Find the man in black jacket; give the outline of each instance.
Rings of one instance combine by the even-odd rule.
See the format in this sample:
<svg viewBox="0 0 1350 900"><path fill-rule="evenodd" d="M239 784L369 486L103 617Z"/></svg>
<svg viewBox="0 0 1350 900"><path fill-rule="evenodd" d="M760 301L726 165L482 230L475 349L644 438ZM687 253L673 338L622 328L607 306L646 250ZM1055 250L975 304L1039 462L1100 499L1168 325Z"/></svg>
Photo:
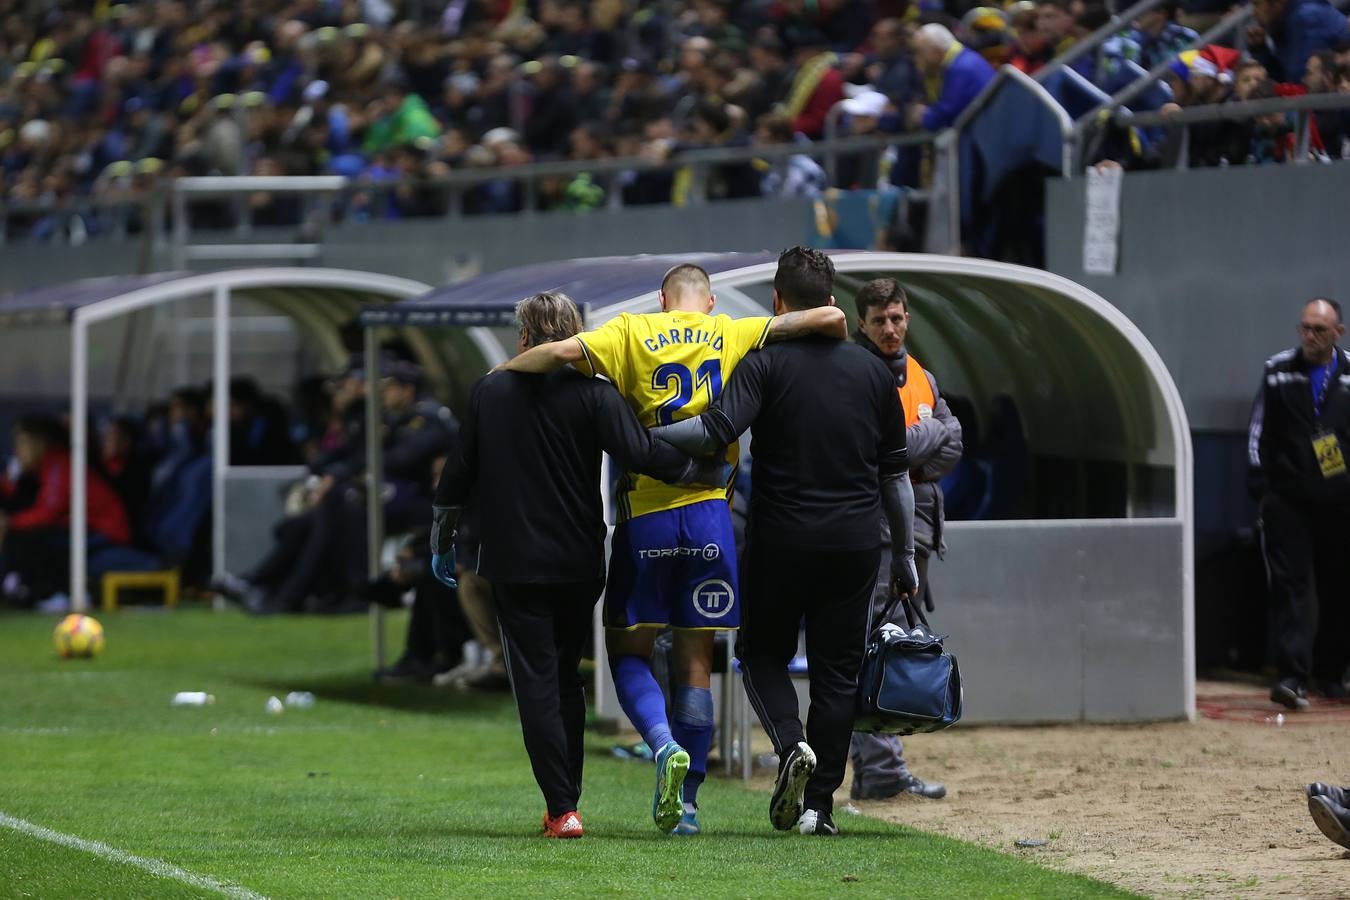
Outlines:
<svg viewBox="0 0 1350 900"><path fill-rule="evenodd" d="M729 444L753 424L753 479L742 590L745 602L736 650L749 699L780 757L780 768L769 810L774 828L818 835L839 834L832 819L833 794L842 782L856 707L857 688L881 551L877 524L884 508L892 533L891 590L913 594L919 584L914 561L914 499L909 480L905 417L892 375L880 360L857 345L819 337L772 345L744 359L711 410L653 432L697 454ZM821 252L797 247L781 255L774 283L775 313L832 305L833 263ZM788 670L804 622L811 701L805 730Z"/></svg>
<svg viewBox="0 0 1350 900"><path fill-rule="evenodd" d="M460 452L448 460L436 492L432 530L433 569L445 584L454 586L454 530L461 507L473 502L479 535L478 572L493 585L507 666L534 774L548 805L543 829L548 837L576 838L584 833L577 809L581 786L585 705L577 668L592 621L592 609L605 583L604 524L600 492L602 451L610 453L621 467L673 483L714 483L724 477L720 460L700 469L688 456L651 437L613 386L566 368L545 376L503 371L491 372L474 386L461 432ZM520 351L545 342L567 340L582 330L576 306L563 294L550 291L521 302L516 309L520 325Z"/></svg>
<svg viewBox="0 0 1350 900"><path fill-rule="evenodd" d="M1350 510L1350 484L1345 455L1350 445L1350 355L1336 345L1345 332L1339 303L1321 297L1305 303L1298 328L1300 345L1269 358L1248 429L1252 492L1260 499L1263 543L1275 616L1278 677L1270 699L1294 710L1308 707L1306 688L1312 678L1325 697L1345 698L1345 668L1350 659L1350 609L1345 601L1349 587L1350 536L1345 523Z"/></svg>

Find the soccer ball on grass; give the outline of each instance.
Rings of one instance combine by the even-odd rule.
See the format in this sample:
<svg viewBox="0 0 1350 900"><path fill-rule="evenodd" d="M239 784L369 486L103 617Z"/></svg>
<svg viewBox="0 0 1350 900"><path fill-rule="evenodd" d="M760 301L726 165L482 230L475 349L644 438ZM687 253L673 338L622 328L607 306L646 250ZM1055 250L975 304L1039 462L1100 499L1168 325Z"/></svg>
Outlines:
<svg viewBox="0 0 1350 900"><path fill-rule="evenodd" d="M92 617L79 614L71 614L62 619L53 632L53 640L58 654L64 658L89 658L97 655L104 647L104 633L101 624Z"/></svg>

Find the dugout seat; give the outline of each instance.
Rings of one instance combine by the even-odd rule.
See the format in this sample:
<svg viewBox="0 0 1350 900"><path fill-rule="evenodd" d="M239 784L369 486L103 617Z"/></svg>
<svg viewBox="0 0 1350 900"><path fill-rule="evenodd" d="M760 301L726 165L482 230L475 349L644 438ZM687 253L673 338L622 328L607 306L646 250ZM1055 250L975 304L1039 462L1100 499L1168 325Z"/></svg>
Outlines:
<svg viewBox="0 0 1350 900"><path fill-rule="evenodd" d="M104 612L113 612L118 609L120 591L128 589L159 589L162 595L164 606L169 609L177 608L180 589L180 573L178 569L167 570L107 572L102 579L101 607Z"/></svg>
<svg viewBox="0 0 1350 900"><path fill-rule="evenodd" d="M129 546L103 546L91 552L88 567L90 578L101 580L101 608L106 612L117 611L121 591L132 589L157 589L161 592L165 608L176 608L179 599L181 580L180 570L176 567L166 567L163 561L153 555Z"/></svg>

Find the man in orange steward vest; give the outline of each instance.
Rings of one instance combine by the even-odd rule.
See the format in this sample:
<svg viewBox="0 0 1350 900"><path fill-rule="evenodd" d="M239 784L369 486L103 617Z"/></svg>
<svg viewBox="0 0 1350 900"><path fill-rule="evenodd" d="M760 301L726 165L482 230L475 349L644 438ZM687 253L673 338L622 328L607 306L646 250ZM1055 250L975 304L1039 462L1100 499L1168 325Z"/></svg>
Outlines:
<svg viewBox="0 0 1350 900"><path fill-rule="evenodd" d="M933 608L928 572L931 555L943 555L943 494L938 480L952 470L960 460L963 447L961 426L939 393L934 377L906 352L905 342L910 319L907 295L897 280L881 278L866 283L856 296L859 328L854 341L879 357L893 372L906 417L906 438L909 443L911 479L915 495L915 548L920 587L917 595L930 612ZM854 773L851 795L854 799L884 799L906 792L932 799L945 797L945 785L925 782L908 771L899 737L854 733L850 749ZM883 557L874 594L874 617L888 604L889 562L884 547L890 547L886 524L883 520Z"/></svg>

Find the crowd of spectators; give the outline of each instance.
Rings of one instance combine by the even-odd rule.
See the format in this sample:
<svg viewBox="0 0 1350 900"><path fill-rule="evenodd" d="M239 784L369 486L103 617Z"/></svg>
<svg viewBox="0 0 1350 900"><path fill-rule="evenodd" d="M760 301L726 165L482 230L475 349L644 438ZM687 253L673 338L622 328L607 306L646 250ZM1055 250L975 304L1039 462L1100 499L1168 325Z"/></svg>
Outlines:
<svg viewBox="0 0 1350 900"><path fill-rule="evenodd" d="M210 387L187 386L174 390L166 401L151 404L141 416L115 415L93 424L86 471L89 573L95 581L105 571L181 568L189 585L203 582L210 565L211 442L212 394ZM0 569L5 603L28 607L48 600L56 610L68 603L66 580L71 500L69 422L53 414L27 413L19 416L13 429L13 452L0 483ZM288 416L280 402L262 392L254 380L241 376L229 384L230 457L234 465L281 465L299 461Z"/></svg>
<svg viewBox="0 0 1350 900"><path fill-rule="evenodd" d="M967 0L700 0L642 5L630 0L424 0L182 0L81 4L59 0L0 0L0 198L11 204L10 229L40 238L67 224L22 210L26 204L70 205L84 198L136 197L172 176L343 174L371 187L348 198L342 214L356 219L444 214L451 193L422 184L453 171L517 167L534 161L621 158L665 161L687 149L765 145L825 137L833 107L850 98L841 134L944 128L1005 62L1031 73L1109 20L1113 10L1102 0L1018 0L1004 7ZM1338 90L1350 74L1345 17L1322 0L1256 0L1256 19L1243 37L1276 85L1303 83L1308 58L1333 50L1320 75L1325 90ZM689 173L676 168L544 179L536 186L541 207L584 210L604 204L679 203L689 194ZM1129 78L1126 61L1147 67L1173 57L1197 36L1163 5L1074 62L1073 68L1110 94ZM729 165L714 169L706 189L712 199L819 189L823 182L804 156L795 162ZM480 184L460 199L464 213L516 211L524 202L519 184L506 179ZM247 200L255 225L296 225L304 207L294 196L261 193ZM1180 15L1198 26L1228 7L1224 0L1187 0ZM193 219L233 221L238 209L201 204ZM108 224L89 214L74 227L87 232ZM913 178L916 166L900 166L894 179ZM861 186L841 177L838 187Z"/></svg>
<svg viewBox="0 0 1350 900"><path fill-rule="evenodd" d="M178 568L188 593L225 595L251 614L359 612L372 603L395 607L412 598L412 614L405 653L377 676L382 680L428 680L440 673L444 684L498 691L506 685L490 590L472 575L476 549L471 518L461 528L462 589L456 593L440 584L429 570L431 499L440 470L457 437L458 425L450 410L426 392L421 368L396 354L381 360L382 488L386 532L400 543L392 563L378 579L368 581L364 360L358 354L337 376L305 379L290 406L263 391L251 376L234 377L228 386L230 467L304 465L308 475L288 488L285 514L272 526L272 547L245 571L212 577L213 386L183 386L139 415L113 415L91 422L87 468L88 575L95 599L103 573ZM71 455L68 421L57 415L23 413L12 428L12 454L0 479L0 605L60 613L70 608L68 577ZM466 658L465 644L480 650Z"/></svg>
<svg viewBox="0 0 1350 900"><path fill-rule="evenodd" d="M153 403L140 415L117 414L91 422L87 472L90 574L96 580L103 570L180 567L189 586L207 587L210 573L214 395L210 384L176 388L164 402ZM323 549L323 560L309 563L291 539L297 530L290 520L320 518L306 513L327 504L334 509L360 505L365 454L363 384L359 367L335 377L307 382L300 402L291 407L263 391L251 376L235 376L228 385L229 454L231 467L307 465L311 474L290 499L291 516L276 528L279 545L288 548L282 569L287 573L310 572L309 577L289 586L291 592L268 597L252 611L300 611L317 603L333 605L365 584L364 517L336 511L331 528L359 519L360 534ZM13 427L13 451L0 482L0 570L8 601L27 606L64 592L71 498L69 424L60 416L25 412ZM411 364L391 360L381 396L387 425L385 470L392 528L399 532L428 519L432 461L447 451L455 429L450 411L421 393L421 373Z"/></svg>

